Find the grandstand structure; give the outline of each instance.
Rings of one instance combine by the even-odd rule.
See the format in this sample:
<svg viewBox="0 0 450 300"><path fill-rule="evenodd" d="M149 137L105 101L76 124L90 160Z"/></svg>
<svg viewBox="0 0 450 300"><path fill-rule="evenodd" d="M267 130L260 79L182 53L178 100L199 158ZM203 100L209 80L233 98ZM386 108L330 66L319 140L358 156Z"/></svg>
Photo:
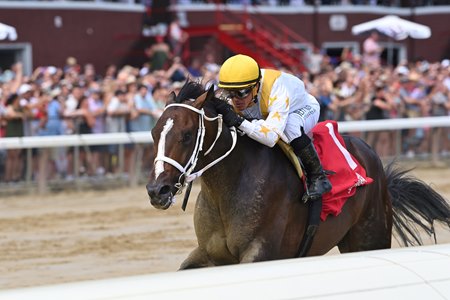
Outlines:
<svg viewBox="0 0 450 300"><path fill-rule="evenodd" d="M202 3L177 4L156 9L163 17L149 11L143 4L125 3L69 1L44 2L36 1L2 1L0 5L0 21L17 29L18 37L15 41L0 40L0 67L7 70L17 59L24 62L26 72L30 74L35 67L45 65L63 66L68 56L76 57L80 64L92 63L101 74L109 64L141 66L147 59L143 50L154 42L154 35L149 28L168 21L175 15L182 16L184 28L190 35L185 60L195 57L204 57L207 52L213 52L219 62L232 53L240 52L254 55L264 66L293 67L300 71L304 69L303 58L316 49L324 49L330 56L338 56L344 47L348 47L355 53L360 53L364 36L353 36L350 29L354 25L390 14L429 26L432 32L431 38L424 40L409 39L399 42L384 39L381 44L386 48L393 48L395 62L418 57L431 61L435 61L449 57L449 36L448 21L450 6L404 7L360 6L344 5L333 6L329 5L278 6ZM156 3L165 1L152 1Z"/></svg>

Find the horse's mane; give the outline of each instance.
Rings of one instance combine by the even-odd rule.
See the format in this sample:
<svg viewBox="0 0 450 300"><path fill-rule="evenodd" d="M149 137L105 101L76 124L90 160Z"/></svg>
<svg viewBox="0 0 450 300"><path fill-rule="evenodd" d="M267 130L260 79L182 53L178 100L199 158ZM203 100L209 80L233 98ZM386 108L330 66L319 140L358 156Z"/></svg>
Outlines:
<svg viewBox="0 0 450 300"><path fill-rule="evenodd" d="M187 80L176 97L175 100L176 103L180 103L184 102L188 100L196 99L205 92L205 89L203 85L199 82L195 81Z"/></svg>
<svg viewBox="0 0 450 300"><path fill-rule="evenodd" d="M185 83L176 97L174 101L176 103L182 103L195 100L196 99L204 93L206 92L205 86L203 85L198 81L192 81L188 79ZM210 101L205 101L204 104L204 108L211 112L212 115L217 115L216 109L212 102Z"/></svg>

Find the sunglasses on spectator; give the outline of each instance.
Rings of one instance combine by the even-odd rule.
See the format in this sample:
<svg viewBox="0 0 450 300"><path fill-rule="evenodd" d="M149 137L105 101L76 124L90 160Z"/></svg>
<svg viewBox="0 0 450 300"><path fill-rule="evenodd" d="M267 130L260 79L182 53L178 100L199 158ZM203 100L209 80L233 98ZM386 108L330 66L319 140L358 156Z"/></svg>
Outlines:
<svg viewBox="0 0 450 300"><path fill-rule="evenodd" d="M247 88L238 90L229 90L228 92L230 97L233 98L237 98L242 99L246 97L251 93L254 86L252 86Z"/></svg>

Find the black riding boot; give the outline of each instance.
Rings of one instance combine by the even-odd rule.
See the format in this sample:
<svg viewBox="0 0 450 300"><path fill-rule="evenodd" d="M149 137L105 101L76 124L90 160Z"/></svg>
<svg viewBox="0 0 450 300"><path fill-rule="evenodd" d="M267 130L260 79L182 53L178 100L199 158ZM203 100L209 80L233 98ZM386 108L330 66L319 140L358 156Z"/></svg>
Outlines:
<svg viewBox="0 0 450 300"><path fill-rule="evenodd" d="M298 157L300 161L303 165L306 173L308 189L307 196L303 198L305 202L309 199L316 200L322 197L322 195L330 191L332 186L325 173L313 144L309 137L305 133L302 136L292 141L291 144L294 150L294 152Z"/></svg>

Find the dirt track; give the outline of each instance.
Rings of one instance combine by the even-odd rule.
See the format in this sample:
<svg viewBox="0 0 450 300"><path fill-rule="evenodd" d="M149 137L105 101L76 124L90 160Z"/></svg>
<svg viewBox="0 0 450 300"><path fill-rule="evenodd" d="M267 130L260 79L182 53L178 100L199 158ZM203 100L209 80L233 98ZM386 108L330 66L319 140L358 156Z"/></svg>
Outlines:
<svg viewBox="0 0 450 300"><path fill-rule="evenodd" d="M180 198L174 207L166 211L159 211L150 206L144 186L134 189L124 189L98 192L90 191L82 193L63 193L46 196L25 196L0 198L0 289L60 283L73 281L105 278L172 271L176 270L181 262L196 245L192 216L194 200L199 188L194 186L191 196L191 200L186 213L181 210ZM450 168L444 169L420 169L412 172L419 178L432 185L450 200ZM441 229L438 233L438 243L450 243L450 232Z"/></svg>

